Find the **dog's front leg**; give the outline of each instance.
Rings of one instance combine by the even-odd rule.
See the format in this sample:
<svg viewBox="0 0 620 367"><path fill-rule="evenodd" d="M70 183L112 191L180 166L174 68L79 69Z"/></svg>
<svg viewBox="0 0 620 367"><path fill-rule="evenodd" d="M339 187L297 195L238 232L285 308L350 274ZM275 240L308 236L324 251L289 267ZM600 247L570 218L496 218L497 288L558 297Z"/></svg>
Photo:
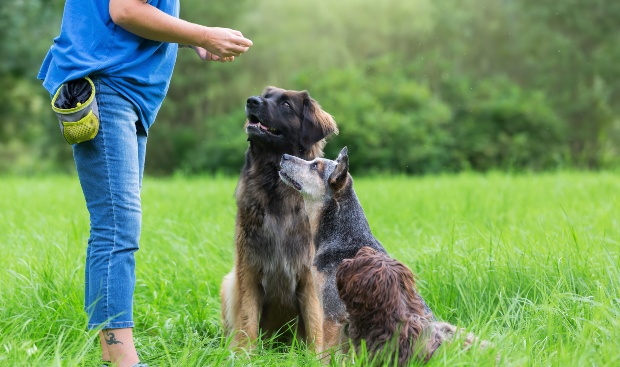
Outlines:
<svg viewBox="0 0 620 367"><path fill-rule="evenodd" d="M258 282L252 271L246 266L237 266L237 277L238 311L236 317L234 328L234 335L230 347L234 349L243 348L249 351L252 349L254 343L258 337L260 311L262 303L262 296Z"/></svg>
<svg viewBox="0 0 620 367"><path fill-rule="evenodd" d="M306 328L306 337L310 348L319 353L324 350L323 325L324 314L319 295L319 288L314 280L313 271L308 268L301 277L299 287L299 294L302 317Z"/></svg>

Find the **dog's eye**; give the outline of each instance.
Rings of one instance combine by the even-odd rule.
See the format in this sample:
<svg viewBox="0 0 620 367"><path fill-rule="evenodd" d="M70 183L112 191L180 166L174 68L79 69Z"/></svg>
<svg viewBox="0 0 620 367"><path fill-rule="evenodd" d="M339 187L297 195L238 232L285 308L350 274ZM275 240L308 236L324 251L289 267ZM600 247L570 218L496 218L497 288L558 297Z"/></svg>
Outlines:
<svg viewBox="0 0 620 367"><path fill-rule="evenodd" d="M318 164L319 163L315 162L311 164L310 167L311 170L317 170L318 168Z"/></svg>
<svg viewBox="0 0 620 367"><path fill-rule="evenodd" d="M282 103L282 106L286 108L291 108L291 107L288 101L286 101Z"/></svg>

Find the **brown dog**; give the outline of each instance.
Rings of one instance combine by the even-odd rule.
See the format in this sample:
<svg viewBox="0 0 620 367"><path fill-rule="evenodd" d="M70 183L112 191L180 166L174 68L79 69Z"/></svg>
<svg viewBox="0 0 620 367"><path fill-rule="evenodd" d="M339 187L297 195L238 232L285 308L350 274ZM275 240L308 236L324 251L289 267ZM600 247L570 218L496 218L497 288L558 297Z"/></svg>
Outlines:
<svg viewBox="0 0 620 367"><path fill-rule="evenodd" d="M354 345L359 348L364 340L371 359L376 364L383 364L405 366L413 359L428 361L441 344L449 341L463 331L448 323L435 321L429 316L421 299L417 294L413 272L402 263L370 247L362 247L354 258L344 260L336 272L336 281L339 294L343 301L349 314L349 335ZM478 340L473 334L467 334L464 341L465 348ZM481 341L480 346L485 347L489 342Z"/></svg>
<svg viewBox="0 0 620 367"><path fill-rule="evenodd" d="M315 284L312 268L314 249L311 243L310 227L302 198L278 178L279 160L284 153L310 160L321 156L326 137L337 132L337 126L331 115L322 110L319 104L304 91L291 91L268 86L260 96L249 97L246 104L246 131L250 142L236 191L237 206L236 227L236 255L234 268L223 280L221 288L222 322L227 332L233 336L231 347L251 347L260 330L268 336L276 335L294 325L298 338L312 344L318 351L323 349L322 309Z"/></svg>

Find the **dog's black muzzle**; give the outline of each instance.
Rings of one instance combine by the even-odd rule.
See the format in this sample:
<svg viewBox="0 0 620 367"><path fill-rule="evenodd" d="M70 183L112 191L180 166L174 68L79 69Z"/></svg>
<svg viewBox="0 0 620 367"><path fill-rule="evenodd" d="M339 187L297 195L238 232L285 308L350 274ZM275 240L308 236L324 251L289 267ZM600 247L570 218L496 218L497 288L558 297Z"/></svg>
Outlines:
<svg viewBox="0 0 620 367"><path fill-rule="evenodd" d="M264 100L259 96L253 96L248 98L246 102L245 113L246 111L246 116L251 123L258 121L259 116L261 113L265 104Z"/></svg>
<svg viewBox="0 0 620 367"><path fill-rule="evenodd" d="M269 112L267 110L269 107L267 102L263 97L257 96L252 96L246 100L246 106L245 110L248 123L246 130L250 137L257 137L263 139L282 138L282 132L276 128L272 127L267 116L269 116Z"/></svg>

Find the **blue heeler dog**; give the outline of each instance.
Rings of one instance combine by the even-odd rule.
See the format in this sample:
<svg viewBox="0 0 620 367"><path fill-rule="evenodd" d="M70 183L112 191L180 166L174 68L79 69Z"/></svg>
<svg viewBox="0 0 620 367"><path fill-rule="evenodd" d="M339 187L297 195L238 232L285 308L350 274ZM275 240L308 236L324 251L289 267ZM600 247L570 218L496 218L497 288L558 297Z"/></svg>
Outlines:
<svg viewBox="0 0 620 367"><path fill-rule="evenodd" d="M313 268L318 289L322 300L324 315L323 335L326 349L347 343L348 339L346 328L349 322L347 309L340 297L336 284L336 271L344 260L354 258L362 247L367 246L381 253L386 253L385 249L373 235L361 205L353 188L353 180L348 171L349 163L347 147L344 147L335 161L321 158L308 161L286 154L281 158L279 175L284 182L301 193L309 219L315 252ZM426 319L435 320L431 311L416 291L417 296L423 305Z"/></svg>

